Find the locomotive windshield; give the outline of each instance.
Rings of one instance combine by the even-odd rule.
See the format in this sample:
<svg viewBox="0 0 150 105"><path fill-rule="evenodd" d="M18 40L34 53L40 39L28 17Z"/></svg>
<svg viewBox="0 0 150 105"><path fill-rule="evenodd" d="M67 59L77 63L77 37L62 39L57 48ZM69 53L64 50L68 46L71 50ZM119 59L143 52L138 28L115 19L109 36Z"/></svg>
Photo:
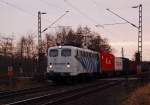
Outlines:
<svg viewBox="0 0 150 105"><path fill-rule="evenodd" d="M71 56L71 49L62 49L61 54L61 56L66 56L64 57Z"/></svg>
<svg viewBox="0 0 150 105"><path fill-rule="evenodd" d="M54 57L58 56L58 50L57 49L53 49L49 51L49 55L50 57Z"/></svg>

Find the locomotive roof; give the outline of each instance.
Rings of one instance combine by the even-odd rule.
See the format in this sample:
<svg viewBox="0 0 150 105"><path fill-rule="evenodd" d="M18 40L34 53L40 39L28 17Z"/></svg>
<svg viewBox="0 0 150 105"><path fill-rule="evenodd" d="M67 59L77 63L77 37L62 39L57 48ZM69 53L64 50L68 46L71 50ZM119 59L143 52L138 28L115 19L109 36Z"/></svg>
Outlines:
<svg viewBox="0 0 150 105"><path fill-rule="evenodd" d="M98 53L98 52L90 50L91 49L81 48L73 46L53 46L55 47L50 47L49 50L52 49L57 49L68 48L76 50L76 49L80 50L94 53Z"/></svg>

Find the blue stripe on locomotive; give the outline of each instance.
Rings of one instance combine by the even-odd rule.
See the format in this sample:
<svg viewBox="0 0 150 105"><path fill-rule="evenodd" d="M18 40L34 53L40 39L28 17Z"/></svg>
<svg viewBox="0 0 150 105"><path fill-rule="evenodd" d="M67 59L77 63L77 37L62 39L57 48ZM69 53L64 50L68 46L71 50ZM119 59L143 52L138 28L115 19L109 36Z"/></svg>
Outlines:
<svg viewBox="0 0 150 105"><path fill-rule="evenodd" d="M84 69L91 72L99 72L99 66L98 65L99 63L97 58L85 57L78 57L80 56L76 57L77 59L81 64Z"/></svg>

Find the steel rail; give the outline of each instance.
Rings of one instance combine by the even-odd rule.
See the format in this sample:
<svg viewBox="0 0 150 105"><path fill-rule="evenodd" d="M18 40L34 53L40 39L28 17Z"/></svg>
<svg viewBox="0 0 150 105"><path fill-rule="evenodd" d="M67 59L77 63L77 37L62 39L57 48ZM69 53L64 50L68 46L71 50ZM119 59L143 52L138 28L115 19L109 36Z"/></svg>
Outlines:
<svg viewBox="0 0 150 105"><path fill-rule="evenodd" d="M117 83L118 83L118 81L114 83L114 80L113 83L109 81L110 82L106 81L102 83L101 82L94 84L93 84L82 86L77 87L69 89L62 90L52 94L53 93L49 93L45 95L31 98L19 101L6 104L7 105L25 105L23 104L31 105L36 103L36 105L38 105L39 103L39 105L43 104L44 105L53 104L58 102L63 101L69 98L70 97L78 96L81 92L82 94L84 93L88 93L89 92L94 90L92 89L97 90L94 88L100 87L97 89L102 88L100 89L107 87L108 87ZM70 94L74 94L72 93L76 93L76 95L70 96ZM64 97L67 95L69 97ZM89 90L86 92L85 91L85 90ZM59 99L56 98L60 97L59 98Z"/></svg>

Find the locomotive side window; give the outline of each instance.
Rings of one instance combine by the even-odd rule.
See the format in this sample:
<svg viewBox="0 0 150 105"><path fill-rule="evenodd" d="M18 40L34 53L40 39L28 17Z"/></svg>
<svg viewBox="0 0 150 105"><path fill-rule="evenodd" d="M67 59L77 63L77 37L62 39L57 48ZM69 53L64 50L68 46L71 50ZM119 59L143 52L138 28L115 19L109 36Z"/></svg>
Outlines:
<svg viewBox="0 0 150 105"><path fill-rule="evenodd" d="M62 49L61 54L61 56L66 56L64 57L71 56L71 49Z"/></svg>
<svg viewBox="0 0 150 105"><path fill-rule="evenodd" d="M81 51L79 50L77 50L77 56L80 57L81 57Z"/></svg>
<svg viewBox="0 0 150 105"><path fill-rule="evenodd" d="M57 49L53 49L49 51L49 56L52 57L57 57L58 55L58 50Z"/></svg>
<svg viewBox="0 0 150 105"><path fill-rule="evenodd" d="M79 50L78 49L76 55L77 57L81 56L81 51Z"/></svg>
<svg viewBox="0 0 150 105"><path fill-rule="evenodd" d="M77 49L76 56L77 58L78 54L79 56L78 51Z"/></svg>

